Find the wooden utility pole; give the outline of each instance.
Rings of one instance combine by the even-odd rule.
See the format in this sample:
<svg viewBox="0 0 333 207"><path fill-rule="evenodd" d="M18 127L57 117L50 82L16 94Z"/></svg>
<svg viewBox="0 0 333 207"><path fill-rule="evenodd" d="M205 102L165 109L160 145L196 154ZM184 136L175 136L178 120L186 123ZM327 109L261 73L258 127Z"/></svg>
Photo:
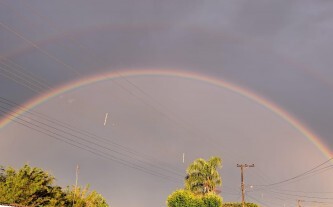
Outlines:
<svg viewBox="0 0 333 207"><path fill-rule="evenodd" d="M241 182L242 198L242 207L245 207L245 191L244 176L244 167L254 167L254 164L249 165L247 164L236 164L238 165L236 166L241 168Z"/></svg>

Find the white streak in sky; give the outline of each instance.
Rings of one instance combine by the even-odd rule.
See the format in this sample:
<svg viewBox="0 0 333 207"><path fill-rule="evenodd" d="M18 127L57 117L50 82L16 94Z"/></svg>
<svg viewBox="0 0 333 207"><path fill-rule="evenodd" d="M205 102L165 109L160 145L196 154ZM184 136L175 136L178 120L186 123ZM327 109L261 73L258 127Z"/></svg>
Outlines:
<svg viewBox="0 0 333 207"><path fill-rule="evenodd" d="M104 127L106 124L106 122L108 117L108 113L105 114Z"/></svg>

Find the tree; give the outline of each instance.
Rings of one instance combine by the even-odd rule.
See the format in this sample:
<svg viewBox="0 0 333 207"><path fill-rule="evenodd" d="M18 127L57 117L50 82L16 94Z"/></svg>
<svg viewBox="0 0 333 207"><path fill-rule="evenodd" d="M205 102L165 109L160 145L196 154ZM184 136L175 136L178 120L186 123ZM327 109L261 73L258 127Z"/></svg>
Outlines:
<svg viewBox="0 0 333 207"><path fill-rule="evenodd" d="M9 167L6 169L4 169L1 175L0 186L0 203L13 203L30 206L40 206L38 205L47 206L53 203L53 206L59 206L65 203L65 201L61 199L64 195L59 186L52 186L55 178L46 172L38 168L32 168L28 165L24 165L17 173L13 168Z"/></svg>
<svg viewBox="0 0 333 207"><path fill-rule="evenodd" d="M167 197L167 206L170 207L205 207L203 201L200 197L196 196L191 192L187 190L177 190Z"/></svg>
<svg viewBox="0 0 333 207"><path fill-rule="evenodd" d="M3 166L0 166L0 182L4 182L5 180L5 173L4 175L5 171L5 170Z"/></svg>
<svg viewBox="0 0 333 207"><path fill-rule="evenodd" d="M194 193L204 195L211 192L215 192L217 186L223 185L222 184L222 180L217 169L222 167L222 162L221 158L217 157L211 157L208 161L204 160L205 159L200 158L194 161L186 170L187 174L185 181L185 189L189 190Z"/></svg>
<svg viewBox="0 0 333 207"><path fill-rule="evenodd" d="M83 188L79 187L72 187L70 190L69 186L66 191L67 193L67 197L66 197L68 201L71 201L71 206L76 207L107 207L109 206L103 196L98 193L95 191L89 191L89 186L87 186Z"/></svg>
<svg viewBox="0 0 333 207"><path fill-rule="evenodd" d="M168 196L167 201L167 206L170 207L222 207L222 198L214 193L209 193L203 196L204 195L197 195L188 190L184 190L182 189L174 192L170 195Z"/></svg>
<svg viewBox="0 0 333 207"><path fill-rule="evenodd" d="M16 204L28 206L59 207L67 206L68 207L108 207L108 205L103 197L95 191L90 192L88 186L84 188L79 187L70 189L68 186L64 191L60 186L54 185L55 178L53 176L39 168L33 168L28 165L25 165L17 171L11 167L5 168L0 168L0 203L7 204Z"/></svg>
<svg viewBox="0 0 333 207"><path fill-rule="evenodd" d="M215 193L216 187L222 184L222 181L217 169L222 167L222 162L221 158L217 157L212 157L207 161L201 158L194 161L186 170L187 174L185 181L185 189L177 190L172 193L168 197L166 202L168 207L222 207L222 197L221 197Z"/></svg>
<svg viewBox="0 0 333 207"><path fill-rule="evenodd" d="M216 194L214 193L210 193L206 194L206 195L202 197L203 202L205 207L222 207L222 198Z"/></svg>

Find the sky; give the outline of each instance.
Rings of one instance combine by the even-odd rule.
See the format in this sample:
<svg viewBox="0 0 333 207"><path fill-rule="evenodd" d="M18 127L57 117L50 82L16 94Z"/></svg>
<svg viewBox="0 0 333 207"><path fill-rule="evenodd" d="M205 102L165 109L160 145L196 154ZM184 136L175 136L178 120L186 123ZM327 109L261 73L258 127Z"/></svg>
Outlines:
<svg viewBox="0 0 333 207"><path fill-rule="evenodd" d="M79 164L79 185L89 185L103 195L111 206L165 206L166 197L176 189L182 188L187 166L197 158L208 159L212 156L219 156L223 159L221 196L225 202L240 201L240 169L235 165L255 163L255 167L245 169L246 200L265 206L296 206L299 199L303 206L333 206L333 185L329 180L332 176L331 159L333 147L333 114L333 72L330 68L333 64L331 38L333 34L333 1L284 0L156 1L141 0L137 1L62 1L17 1L1 0L0 8L0 124L0 145L0 165L19 167L26 163L45 169L57 177L57 184L63 186L75 184L75 168Z"/></svg>

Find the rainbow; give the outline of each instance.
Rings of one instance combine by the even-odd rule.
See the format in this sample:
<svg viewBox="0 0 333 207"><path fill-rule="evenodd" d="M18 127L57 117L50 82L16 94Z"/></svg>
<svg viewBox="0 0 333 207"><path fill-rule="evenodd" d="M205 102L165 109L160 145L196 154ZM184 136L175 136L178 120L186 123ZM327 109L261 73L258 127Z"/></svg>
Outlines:
<svg viewBox="0 0 333 207"><path fill-rule="evenodd" d="M91 76L74 81L56 88L51 91L41 95L25 103L23 107L19 108L13 113L0 120L0 129L4 127L12 121L12 114L19 116L28 110L33 108L56 96L89 84L112 79L143 75L158 76L164 76L177 77L200 81L209 83L213 85L227 89L248 99L262 106L278 116L289 124L315 145L324 155L330 158L332 155L329 149L322 143L320 138L308 129L299 121L280 107L266 99L246 89L223 80L208 76L204 76L194 72L182 71L170 69L138 69L134 70L128 70L114 71Z"/></svg>

